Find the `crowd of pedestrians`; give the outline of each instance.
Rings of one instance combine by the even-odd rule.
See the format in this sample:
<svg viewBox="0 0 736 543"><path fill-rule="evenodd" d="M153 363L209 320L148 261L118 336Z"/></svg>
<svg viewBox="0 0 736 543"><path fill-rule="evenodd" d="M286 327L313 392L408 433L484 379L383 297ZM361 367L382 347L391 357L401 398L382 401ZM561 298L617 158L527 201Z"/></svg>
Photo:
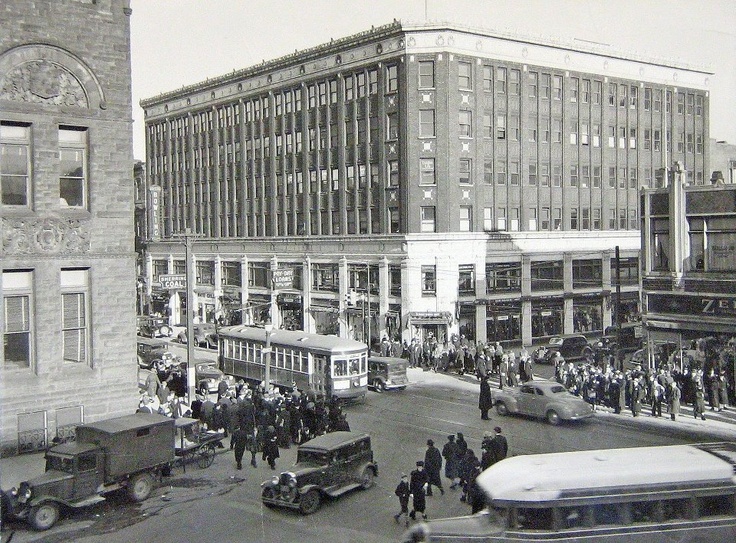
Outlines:
<svg viewBox="0 0 736 543"><path fill-rule="evenodd" d="M394 491L399 500L400 510L394 517L397 523L402 522L408 527L410 519L415 520L419 517L428 519L426 497L434 495L432 487L436 487L443 497L445 493L441 476L444 463L444 476L448 481L450 490L460 489L461 493L460 500L470 505L472 514L482 510L485 505L485 500L482 490L476 485L476 478L481 472L497 462L507 457L509 448L508 443L500 427L495 427L493 433L487 432L482 438L480 458L469 446L462 433L448 435L446 442L440 451L435 445L433 439L428 439L424 459L416 461L416 468L408 475L402 472L400 481Z"/></svg>
<svg viewBox="0 0 736 543"><path fill-rule="evenodd" d="M242 459L246 450L251 453L250 465L257 467L257 454L275 470L280 449L285 449L331 431L350 431L346 416L336 398L329 399L299 390L296 386L283 393L276 389L266 390L263 382L258 386L250 386L241 379L234 388L224 378L218 386L217 398L214 402L208 393L200 390L190 405L171 391L167 391L163 383L146 383L146 388L142 393L138 411L158 413L176 418L189 417L200 420L200 430L222 432L225 438L230 437L230 449L234 451L237 470L242 468ZM165 394L165 401L161 401L162 389Z"/></svg>

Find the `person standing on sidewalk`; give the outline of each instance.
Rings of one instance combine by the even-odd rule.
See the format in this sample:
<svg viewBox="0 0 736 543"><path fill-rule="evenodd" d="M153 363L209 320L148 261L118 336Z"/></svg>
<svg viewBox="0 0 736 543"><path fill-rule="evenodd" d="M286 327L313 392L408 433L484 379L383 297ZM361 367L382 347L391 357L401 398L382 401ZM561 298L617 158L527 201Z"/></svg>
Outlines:
<svg viewBox="0 0 736 543"><path fill-rule="evenodd" d="M670 388L668 398L668 407L671 418L672 421L676 420L676 416L680 411L680 406L681 392L675 381L670 382Z"/></svg>
<svg viewBox="0 0 736 543"><path fill-rule="evenodd" d="M695 396L693 409L694 419L700 418L705 421L705 394L704 385L702 381L702 371L698 370L701 375L700 379L697 378L698 373L694 374L694 380Z"/></svg>

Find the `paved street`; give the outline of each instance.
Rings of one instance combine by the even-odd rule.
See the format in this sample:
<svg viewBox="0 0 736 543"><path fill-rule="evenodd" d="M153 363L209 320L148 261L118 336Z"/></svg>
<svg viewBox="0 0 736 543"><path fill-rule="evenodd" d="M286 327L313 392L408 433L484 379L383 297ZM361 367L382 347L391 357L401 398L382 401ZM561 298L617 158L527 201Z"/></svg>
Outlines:
<svg viewBox="0 0 736 543"><path fill-rule="evenodd" d="M356 491L324 505L315 515L305 517L293 511L265 508L260 501L260 483L274 474L263 461L257 469L235 470L230 450L220 451L213 466L204 470L191 465L184 475L179 468L145 503L133 505L117 499L67 517L49 532L35 533L22 523L3 533L3 543L13 534L12 542L59 543L73 541L81 543L123 543L154 540L158 543L189 541L302 543L306 541L383 543L397 540L403 529L393 522L392 516L397 510L397 500L393 494L400 472L413 470L415 461L423 458L426 439L432 437L440 449L448 433L464 432L471 448L479 452L483 432L499 424L509 438L511 454L719 440L736 438L736 427L722 421L710 420L705 423L684 416L674 423L668 420L600 412L592 421L553 427L539 421L515 417L500 417L492 411L490 421L481 421L477 407L477 382L474 377L439 374L410 369L411 388L381 394L370 392L365 402L347 407L348 419L353 430L370 432L380 470L376 485L368 491ZM428 515L432 518L468 514L470 509L459 498L458 491L448 491L445 495L428 498ZM293 463L296 451L284 449L277 465L277 472Z"/></svg>

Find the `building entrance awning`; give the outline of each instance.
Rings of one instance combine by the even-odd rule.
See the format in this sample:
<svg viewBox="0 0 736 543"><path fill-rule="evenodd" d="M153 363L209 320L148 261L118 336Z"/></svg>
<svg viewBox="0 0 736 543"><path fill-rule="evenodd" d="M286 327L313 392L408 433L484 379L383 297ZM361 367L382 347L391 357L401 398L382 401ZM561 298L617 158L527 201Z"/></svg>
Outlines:
<svg viewBox="0 0 736 543"><path fill-rule="evenodd" d="M452 320L452 316L450 312L409 312L409 322L413 325L429 324L438 325L449 325Z"/></svg>

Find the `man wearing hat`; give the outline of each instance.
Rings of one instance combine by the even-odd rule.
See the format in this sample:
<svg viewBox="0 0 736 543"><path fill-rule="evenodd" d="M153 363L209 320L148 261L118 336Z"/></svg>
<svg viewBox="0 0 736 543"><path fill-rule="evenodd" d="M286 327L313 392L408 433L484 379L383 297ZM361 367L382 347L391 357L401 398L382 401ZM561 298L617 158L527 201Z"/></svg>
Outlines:
<svg viewBox="0 0 736 543"><path fill-rule="evenodd" d="M410 489L413 500L413 508L409 515L412 519L416 519L416 514L421 512L423 519L427 520L427 516L425 512L426 506L426 494L425 494L428 484L428 476L424 468L424 461L417 461L415 470L411 472L410 483Z"/></svg>
<svg viewBox="0 0 736 543"><path fill-rule="evenodd" d="M457 444L455 441L455 434L447 436L448 441L444 446L441 454L445 460L445 475L451 482L450 488L452 489L456 488L457 484L455 480L458 476L458 462L459 452Z"/></svg>

